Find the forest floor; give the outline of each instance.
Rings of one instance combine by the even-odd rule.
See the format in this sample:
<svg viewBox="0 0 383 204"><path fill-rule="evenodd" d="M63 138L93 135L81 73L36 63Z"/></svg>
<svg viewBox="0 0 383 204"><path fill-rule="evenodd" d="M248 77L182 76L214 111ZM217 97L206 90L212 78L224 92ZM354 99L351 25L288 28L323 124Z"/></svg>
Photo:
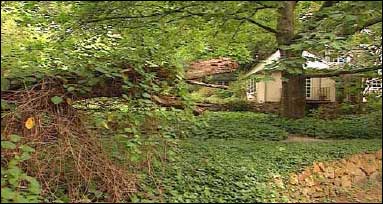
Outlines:
<svg viewBox="0 0 383 204"><path fill-rule="evenodd" d="M349 168L354 158L362 163L372 156L381 166L381 160L374 157L381 148L381 140L363 140L359 139L347 140L323 140L293 136L284 141L255 141L243 139L188 139L183 141L181 147L176 152L177 158L170 164L167 177L163 181L166 202L252 202L256 201L277 202L381 202L381 168L375 168L374 173L363 176L365 182L358 182L357 185L353 185L354 180L362 178L354 175L355 172L360 173L363 165L355 165ZM321 173L325 180L316 180L316 175L312 168L319 163L324 163L324 168ZM291 174L296 174L297 182L293 186L289 180ZM343 160L348 162L343 172L338 174L337 169L342 167ZM335 172L335 176L328 178L328 174L331 170ZM355 155L364 155L363 158L355 157ZM307 177L307 169L310 169L310 173ZM301 194L304 190L308 194ZM291 192L291 188L297 191Z"/></svg>

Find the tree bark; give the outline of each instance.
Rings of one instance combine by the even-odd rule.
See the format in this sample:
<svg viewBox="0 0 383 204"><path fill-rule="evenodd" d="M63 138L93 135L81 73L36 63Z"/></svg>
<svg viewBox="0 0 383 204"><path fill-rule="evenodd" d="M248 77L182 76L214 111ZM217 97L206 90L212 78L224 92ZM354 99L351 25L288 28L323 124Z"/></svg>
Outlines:
<svg viewBox="0 0 383 204"><path fill-rule="evenodd" d="M295 119L304 117L305 111L306 102L305 91L305 79L304 75L291 75L285 72L283 76L289 80L287 81L283 81L282 83L282 87L281 110L281 115L288 118L293 118Z"/></svg>
<svg viewBox="0 0 383 204"><path fill-rule="evenodd" d="M286 71L282 71L282 78L284 78L282 85L281 108L281 116L289 118L300 118L304 117L306 100L304 88L305 88L305 76L302 74L297 74L293 75L288 73L288 69L293 67L287 67ZM278 9L279 15L277 26L277 32L276 36L278 45L280 47L284 45L289 45L294 37L294 13L296 2L294 1L284 1L282 6ZM284 59L300 55L300 52L294 52L290 50L286 50L280 49L281 55L281 59ZM301 68L302 72L303 74L303 68Z"/></svg>

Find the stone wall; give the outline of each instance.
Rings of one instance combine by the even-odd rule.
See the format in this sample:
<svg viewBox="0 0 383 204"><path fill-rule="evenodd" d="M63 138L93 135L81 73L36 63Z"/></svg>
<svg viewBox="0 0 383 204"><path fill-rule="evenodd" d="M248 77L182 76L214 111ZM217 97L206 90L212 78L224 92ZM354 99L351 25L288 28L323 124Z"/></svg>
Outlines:
<svg viewBox="0 0 383 204"><path fill-rule="evenodd" d="M324 200L325 198L334 197L344 189L350 189L355 185L366 183L372 180L381 182L382 174L382 150L380 150L375 153L363 153L354 155L348 158L330 162L318 162L313 164L313 166L306 168L303 172L290 174L288 181L283 182L281 178L274 179L274 185L277 184L282 190L281 196L283 195L290 202L319 202Z"/></svg>

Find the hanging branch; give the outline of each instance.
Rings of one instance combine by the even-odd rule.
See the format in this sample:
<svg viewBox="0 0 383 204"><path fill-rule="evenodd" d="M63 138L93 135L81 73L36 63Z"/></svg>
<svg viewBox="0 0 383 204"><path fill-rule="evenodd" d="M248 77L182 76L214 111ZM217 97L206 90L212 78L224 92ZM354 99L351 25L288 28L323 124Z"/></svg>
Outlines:
<svg viewBox="0 0 383 204"><path fill-rule="evenodd" d="M341 75L346 74L353 74L365 72L377 70L382 69L382 65L376 65L376 66L364 68L362 68L351 70L340 70L332 72L326 73L309 74L305 74L305 77L308 78L319 78L332 77Z"/></svg>

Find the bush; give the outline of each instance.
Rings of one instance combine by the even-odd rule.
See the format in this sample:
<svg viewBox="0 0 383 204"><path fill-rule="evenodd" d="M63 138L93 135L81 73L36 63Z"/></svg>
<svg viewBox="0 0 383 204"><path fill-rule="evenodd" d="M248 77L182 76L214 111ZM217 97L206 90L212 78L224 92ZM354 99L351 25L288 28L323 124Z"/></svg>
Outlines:
<svg viewBox="0 0 383 204"><path fill-rule="evenodd" d="M233 96L233 92L226 90L220 89L216 91L216 95L220 98L228 98L232 96Z"/></svg>
<svg viewBox="0 0 383 204"><path fill-rule="evenodd" d="M226 104L229 111L249 111L251 109L251 105L248 101L244 100L233 100L231 101L230 101Z"/></svg>
<svg viewBox="0 0 383 204"><path fill-rule="evenodd" d="M14 202L15 203L36 203L40 201L41 197L40 198L41 187L36 178L27 175L20 167L20 165L31 157L31 153L35 151L33 148L25 144L20 145L19 142L21 139L21 137L17 135L10 135L9 140L1 140L2 156L3 161L3 153L6 154L10 153L14 156L8 161L4 169L2 160L1 175L1 202L4 203Z"/></svg>
<svg viewBox="0 0 383 204"><path fill-rule="evenodd" d="M376 96L375 94L371 94L367 96L367 101L365 110L367 113L376 112L382 112L382 97Z"/></svg>
<svg viewBox="0 0 383 204"><path fill-rule="evenodd" d="M282 140L287 138L288 133L282 129L272 125L268 124L269 116L265 114L246 113L224 112L209 112L204 115L206 116L198 121L203 125L196 126L189 128L193 137L208 138L222 138L226 139L231 138L242 138L258 140Z"/></svg>
<svg viewBox="0 0 383 204"><path fill-rule="evenodd" d="M287 138L288 134L296 134L325 139L354 139L358 138L363 139L382 138L382 111L361 115L348 115L335 119L329 120L321 119L316 115L295 120L284 119L277 115L271 114L256 113L250 112L207 112L192 122L178 119L172 122L175 128L185 130L183 136L203 138L243 138L261 140L282 140ZM176 135L181 136L178 132Z"/></svg>
<svg viewBox="0 0 383 204"><path fill-rule="evenodd" d="M319 138L347 139L361 138L365 139L376 138L382 138L382 112L377 112L365 115L352 115L344 116L340 118L332 120L326 120L307 117L302 119L285 121L287 122L284 126L285 130L290 133L307 135L308 136L313 136Z"/></svg>

